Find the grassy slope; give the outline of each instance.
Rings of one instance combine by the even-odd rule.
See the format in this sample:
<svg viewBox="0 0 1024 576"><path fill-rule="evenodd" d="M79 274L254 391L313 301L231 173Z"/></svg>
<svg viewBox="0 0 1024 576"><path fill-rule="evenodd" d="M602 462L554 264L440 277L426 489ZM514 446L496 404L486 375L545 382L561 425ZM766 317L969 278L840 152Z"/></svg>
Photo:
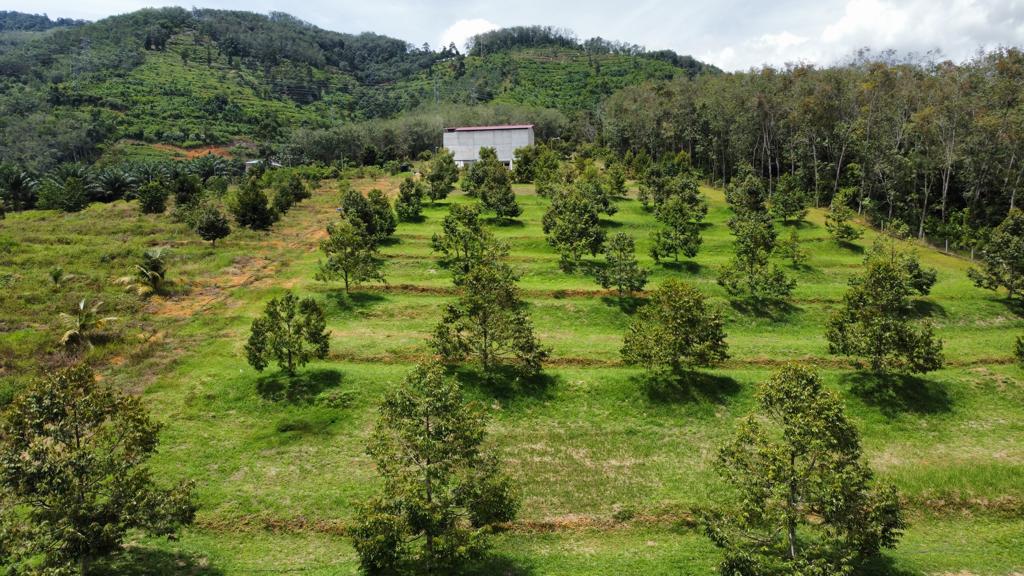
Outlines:
<svg viewBox="0 0 1024 576"><path fill-rule="evenodd" d="M693 392L651 396L637 380L639 371L619 366L617 349L629 317L585 275L563 275L539 228L545 202L525 186L517 188L525 211L520 224L494 230L509 241L539 335L554 350L547 389L490 391L470 384L466 393L493 408L492 440L505 457L525 494L520 524L497 539L497 560L481 572L585 574L604 573L709 573L717 555L697 530L686 526L687 511L719 496L722 486L708 466L715 450L752 405L753 388L780 360L803 359L821 366L863 432L867 455L882 478L895 482L909 501L912 525L901 546L890 555L895 568L909 572L1003 574L1024 569L1024 526L1019 515L1024 495L1024 427L1021 423L1024 375L1009 363L1011 341L1024 325L997 296L970 286L964 261L922 249L923 261L939 269L939 282L923 307L945 340L948 368L921 380L906 380L895 397L880 398L841 361L827 355L822 325L863 256L828 242L817 210L799 232L811 254L808 268L799 272L795 308L774 318L756 318L731 308L714 282L714 268L728 257L727 210L718 191L707 190L712 206L703 249L694 263L655 269L652 284L674 275L699 284L726 313L732 360ZM104 276L119 277L124 259L105 260L98 255L171 239L178 246L172 270L193 285L188 295L146 305L144 328L166 336L150 348L125 341L111 345L129 358L106 376L135 390L146 384L146 399L167 426L155 466L160 473L197 479L201 508L197 525L176 543L150 542L142 564L149 571L243 574L256 569L330 575L355 571L355 556L340 532L352 518L353 504L374 491L374 471L362 450L380 399L426 351L424 341L449 296L450 278L431 258L428 241L447 208L429 208L424 223L400 225L397 243L386 247L389 288L369 286L347 302L337 288L312 281L319 231L333 215L334 190L328 186L291 212L270 234L241 233L212 251L165 218L139 217L125 204L93 207L83 215L17 214L0 224L0 273L17 267L24 296L55 262L89 277L40 299L31 316L49 318L53 301L72 302L83 289L107 290ZM246 367L241 351L248 325L267 299L287 288L316 295L327 305L332 336L332 359L306 368L311 402L270 401L257 392L274 384ZM653 220L631 199L607 223L608 229L636 235L644 263ZM352 403L345 409L330 409L315 401L320 389L349 391ZM23 338L53 338L44 323L24 321ZM49 239L56 220L61 221L64 241ZM612 517L624 510L636 519L622 523ZM18 248L4 253L4 239ZM123 328L126 341L136 328Z"/></svg>

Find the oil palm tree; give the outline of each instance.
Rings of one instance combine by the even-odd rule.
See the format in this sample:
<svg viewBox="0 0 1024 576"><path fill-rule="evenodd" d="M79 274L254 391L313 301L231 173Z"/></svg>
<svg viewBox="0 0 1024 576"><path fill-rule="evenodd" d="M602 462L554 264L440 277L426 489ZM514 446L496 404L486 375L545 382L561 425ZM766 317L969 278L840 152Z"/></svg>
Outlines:
<svg viewBox="0 0 1024 576"><path fill-rule="evenodd" d="M61 345L68 347L80 345L89 348L93 348L92 339L96 333L118 319L114 317L104 317L99 314L103 303L98 300L88 307L86 299L82 299L75 310L71 313L62 313L58 316L66 329L60 340Z"/></svg>

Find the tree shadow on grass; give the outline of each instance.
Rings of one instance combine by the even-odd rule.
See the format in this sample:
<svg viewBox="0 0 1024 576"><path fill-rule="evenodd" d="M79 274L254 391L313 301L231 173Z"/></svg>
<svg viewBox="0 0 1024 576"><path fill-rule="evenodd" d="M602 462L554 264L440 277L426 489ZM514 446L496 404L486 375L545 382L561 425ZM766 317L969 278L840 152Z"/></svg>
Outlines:
<svg viewBox="0 0 1024 576"><path fill-rule="evenodd" d="M681 261L663 261L659 263L664 269L679 272L684 272L690 274L698 274L704 267L695 261L687 260Z"/></svg>
<svg viewBox="0 0 1024 576"><path fill-rule="evenodd" d="M912 302L912 315L917 318L936 317L934 316L946 317L947 313L945 307L936 302L928 300L917 299Z"/></svg>
<svg viewBox="0 0 1024 576"><path fill-rule="evenodd" d="M352 311L359 309L368 308L387 299L383 294L356 291L347 293L342 289L340 290L333 290L329 292L327 297L336 304L339 309L347 311Z"/></svg>
<svg viewBox="0 0 1024 576"><path fill-rule="evenodd" d="M329 369L311 369L313 370L300 371L291 377L282 371L261 376L256 382L256 390L264 399L274 401L309 402L324 390L336 387L340 384L342 377L340 371Z"/></svg>
<svg viewBox="0 0 1024 576"><path fill-rule="evenodd" d="M617 307L624 313L628 315L632 315L642 306L647 303L648 299L640 296L630 295L616 296L602 296L601 300L606 306L613 307Z"/></svg>
<svg viewBox="0 0 1024 576"><path fill-rule="evenodd" d="M549 397L552 389L557 383L558 377L544 372L528 377L521 376L513 367L501 367L494 369L492 374L485 374L480 370L474 367L459 367L451 369L459 382L466 386L477 389L497 399L512 399L522 397L527 397L537 399L544 399Z"/></svg>
<svg viewBox="0 0 1024 576"><path fill-rule="evenodd" d="M1024 298L1019 297L1014 299L1006 298L1000 298L997 300L1012 313L1020 317L1024 317Z"/></svg>
<svg viewBox="0 0 1024 576"><path fill-rule="evenodd" d="M783 300L774 300L743 298L733 298L729 300L730 306L736 311L742 314L771 320L777 322L785 321L790 315L800 311L800 308L790 303Z"/></svg>
<svg viewBox="0 0 1024 576"><path fill-rule="evenodd" d="M615 229L623 227L623 223L616 221L608 219L600 219L599 224L601 228L611 228Z"/></svg>
<svg viewBox="0 0 1024 576"><path fill-rule="evenodd" d="M106 560L96 563L89 572L90 575L119 576L222 576L224 571L209 565L205 558L193 556L184 553L132 546Z"/></svg>
<svg viewBox="0 0 1024 576"><path fill-rule="evenodd" d="M880 554L869 560L859 567L858 574L862 574L865 576L912 576L918 573L895 566L895 561L889 556Z"/></svg>
<svg viewBox="0 0 1024 576"><path fill-rule="evenodd" d="M780 220L781 225L785 227L797 228L798 230L808 228L815 228L816 226L812 223L806 220L802 219L800 220Z"/></svg>
<svg viewBox="0 0 1024 576"><path fill-rule="evenodd" d="M850 385L850 390L867 404L879 408L885 415L892 417L904 413L932 414L949 412L952 407L952 401L944 384L907 374L892 374L872 372L855 372L841 377L841 381Z"/></svg>
<svg viewBox="0 0 1024 576"><path fill-rule="evenodd" d="M483 220L487 224L505 228L525 228L525 223L518 219L512 218L507 218L491 217Z"/></svg>
<svg viewBox="0 0 1024 576"><path fill-rule="evenodd" d="M644 388L649 400L656 403L671 404L703 402L722 403L728 398L738 393L741 389L739 383L731 377L722 375L696 371L688 371L676 374L666 374L643 377Z"/></svg>
<svg viewBox="0 0 1024 576"><path fill-rule="evenodd" d="M483 558L462 570L460 573L465 576L529 576L536 573L533 567L520 560L515 559L499 554L488 554Z"/></svg>
<svg viewBox="0 0 1024 576"><path fill-rule="evenodd" d="M848 241L843 240L838 242L839 247L846 249L857 254L864 254L866 249L862 246Z"/></svg>

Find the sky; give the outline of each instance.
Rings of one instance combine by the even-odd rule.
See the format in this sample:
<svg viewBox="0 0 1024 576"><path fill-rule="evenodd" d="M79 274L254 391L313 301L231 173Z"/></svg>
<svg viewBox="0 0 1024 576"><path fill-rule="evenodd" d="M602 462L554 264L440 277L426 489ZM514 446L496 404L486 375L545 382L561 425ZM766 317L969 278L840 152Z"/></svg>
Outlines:
<svg viewBox="0 0 1024 576"><path fill-rule="evenodd" d="M541 24L570 29L583 39L596 36L643 45L650 49L672 49L729 70L743 70L765 64L780 66L792 61L826 65L845 59L861 48L921 54L935 50L944 58L960 61L970 58L981 48L1024 45L1024 0L774 0L770 3L751 0L694 1L690 0L591 0L587 1L515 0L502 2L487 0L378 0L373 2L342 0L309 0L297 3L280 0L208 0L191 3L151 0L3 0L3 9L93 20L150 6L176 5L245 10L257 12L283 11L326 29L352 33L370 31L400 38L417 45L428 43L435 48L454 42L462 49L470 36L496 27Z"/></svg>

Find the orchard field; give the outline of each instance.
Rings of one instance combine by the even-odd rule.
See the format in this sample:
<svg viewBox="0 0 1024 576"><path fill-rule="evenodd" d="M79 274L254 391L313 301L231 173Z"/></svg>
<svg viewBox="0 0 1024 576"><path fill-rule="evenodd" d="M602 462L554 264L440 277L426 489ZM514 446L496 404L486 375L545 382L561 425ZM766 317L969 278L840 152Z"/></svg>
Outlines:
<svg viewBox="0 0 1024 576"><path fill-rule="evenodd" d="M620 199L616 215L602 218L606 231L634 235L641 264L652 269L648 290L673 277L696 285L724 315L730 359L684 387L651 388L642 377L642 369L624 366L618 354L634 305L601 288L587 272L564 273L540 226L548 200L536 195L532 185L514 186L523 214L511 225L487 225L508 244L538 339L552 350L542 379L528 386L498 387L467 379L464 394L486 406L491 417L488 440L502 457L524 498L518 520L495 538L493 552L479 574L711 574L720 556L694 520L693 509L720 498L727 488L710 466L717 450L735 431L737 420L754 409L754 387L787 361L814 365L862 432L865 455L878 477L899 487L910 525L899 545L872 569L879 574L1002 575L1024 573L1024 373L1010 357L1015 336L1024 332L1024 319L1001 295L975 287L966 275L970 261L915 244L923 264L937 269L938 283L916 308L944 341L945 367L935 373L880 382L828 352L824 327L874 238L870 230L852 246L839 247L826 234L823 210L813 210L797 230L809 260L791 273L798 283L790 306L763 312L734 307L714 279L731 254L732 238L724 224L731 213L720 190L703 188L710 206L698 257L657 265L646 255L655 221L634 198ZM123 574L355 574L359 561L345 534L358 503L378 491L376 472L365 450L381 398L418 362L431 355L426 342L454 291L449 272L438 265L430 242L450 204L470 201L459 192L425 209L423 222L400 224L393 240L382 247L387 283L364 283L347 298L340 284L314 280L325 226L337 218L338 182L324 180L311 198L293 208L268 233L237 230L213 248L167 216L142 215L123 200L71 214L36 211L9 214L0 224L0 283L3 287L1 351L9 375L26 371L30 354L49 347L61 335L53 319L83 298L100 298L119 315L116 337L87 353L105 380L139 394L164 427L153 468L157 477L195 479L199 508L195 523L176 540L135 538ZM247 365L243 348L251 323L269 299L288 290L320 300L327 312L331 355L302 369L298 394L282 399L274 370L259 374ZM172 295L140 301L113 283L142 248L170 246L169 276L176 284ZM381 188L394 197L402 176L351 181L358 191ZM59 266L67 278L54 283L50 272ZM14 376L5 379L5 394L16 388Z"/></svg>

